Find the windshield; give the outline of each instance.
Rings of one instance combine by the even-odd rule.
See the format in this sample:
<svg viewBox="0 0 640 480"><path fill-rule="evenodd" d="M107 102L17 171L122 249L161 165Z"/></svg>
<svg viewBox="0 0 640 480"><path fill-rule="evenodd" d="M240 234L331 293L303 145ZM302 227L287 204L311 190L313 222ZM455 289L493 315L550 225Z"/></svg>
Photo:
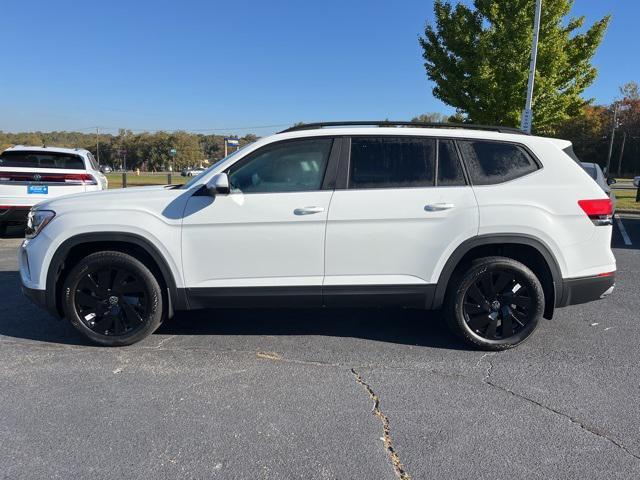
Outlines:
<svg viewBox="0 0 640 480"><path fill-rule="evenodd" d="M213 169L215 168L225 161L237 155L252 143L246 145L231 153L225 157L219 160L196 176L186 183L178 188L183 189L188 189L199 182L199 180Z"/></svg>

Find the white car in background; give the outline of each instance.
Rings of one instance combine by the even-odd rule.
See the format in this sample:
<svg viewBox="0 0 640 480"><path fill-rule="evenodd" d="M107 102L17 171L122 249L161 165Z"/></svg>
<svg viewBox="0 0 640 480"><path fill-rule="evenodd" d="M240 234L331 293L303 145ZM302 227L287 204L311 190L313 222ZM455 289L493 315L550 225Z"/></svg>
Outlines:
<svg viewBox="0 0 640 480"><path fill-rule="evenodd" d="M611 186L616 183L616 180L612 178L606 178L600 166L596 163L581 162L581 165L583 168L596 182L609 197L612 203L612 210L615 214L616 204L616 197L614 192L612 191Z"/></svg>
<svg viewBox="0 0 640 480"><path fill-rule="evenodd" d="M83 149L60 148L52 147L14 146L3 151L0 155L0 234L4 233L8 225L26 223L28 213L32 207L42 201L69 194L103 190L108 186L106 177L99 171L99 166L91 153Z"/></svg>

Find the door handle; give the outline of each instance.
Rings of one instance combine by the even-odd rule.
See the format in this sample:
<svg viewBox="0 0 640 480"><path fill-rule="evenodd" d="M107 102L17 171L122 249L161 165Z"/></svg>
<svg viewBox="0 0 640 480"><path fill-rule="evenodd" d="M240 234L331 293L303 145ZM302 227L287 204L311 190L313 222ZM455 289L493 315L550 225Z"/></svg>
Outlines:
<svg viewBox="0 0 640 480"><path fill-rule="evenodd" d="M307 215L319 213L324 212L324 207L314 206L310 206L308 207L297 208L293 211L295 215Z"/></svg>
<svg viewBox="0 0 640 480"><path fill-rule="evenodd" d="M427 211L431 212L448 210L454 208L456 204L450 203L434 203L432 204L428 204L423 208Z"/></svg>

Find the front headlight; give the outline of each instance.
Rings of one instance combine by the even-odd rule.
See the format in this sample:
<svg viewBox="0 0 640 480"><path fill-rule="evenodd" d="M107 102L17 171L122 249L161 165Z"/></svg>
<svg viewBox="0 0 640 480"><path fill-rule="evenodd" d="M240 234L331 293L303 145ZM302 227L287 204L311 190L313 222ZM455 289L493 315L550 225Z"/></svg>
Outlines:
<svg viewBox="0 0 640 480"><path fill-rule="evenodd" d="M32 209L29 213L27 219L27 225L25 233L26 238L31 239L37 236L40 231L54 218L56 212L49 210L34 210Z"/></svg>

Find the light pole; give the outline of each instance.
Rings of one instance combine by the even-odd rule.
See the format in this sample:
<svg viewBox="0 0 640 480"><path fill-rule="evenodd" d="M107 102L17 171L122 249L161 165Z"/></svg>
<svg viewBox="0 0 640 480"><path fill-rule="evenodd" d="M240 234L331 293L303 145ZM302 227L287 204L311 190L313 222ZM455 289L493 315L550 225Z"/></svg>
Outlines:
<svg viewBox="0 0 640 480"><path fill-rule="evenodd" d="M173 148L169 149L169 154L171 158L171 162L169 167L168 178L168 184L171 185L172 183L172 174L174 158L175 157L177 153L177 149Z"/></svg>
<svg viewBox="0 0 640 480"><path fill-rule="evenodd" d="M96 127L96 161L98 164L98 166L100 166L100 162L99 145L99 127Z"/></svg>
<svg viewBox="0 0 640 480"><path fill-rule="evenodd" d="M531 58L529 75L527 89L527 94L525 108L522 113L521 126L521 130L530 134L533 120L532 101L535 77L536 66L539 35L542 0L536 0L533 35Z"/></svg>
<svg viewBox="0 0 640 480"><path fill-rule="evenodd" d="M617 126L618 112L619 107L618 102L614 102L614 112L612 125L612 129L609 146L607 161L605 169L605 173L608 177L609 174L611 159L615 135L615 130Z"/></svg>

